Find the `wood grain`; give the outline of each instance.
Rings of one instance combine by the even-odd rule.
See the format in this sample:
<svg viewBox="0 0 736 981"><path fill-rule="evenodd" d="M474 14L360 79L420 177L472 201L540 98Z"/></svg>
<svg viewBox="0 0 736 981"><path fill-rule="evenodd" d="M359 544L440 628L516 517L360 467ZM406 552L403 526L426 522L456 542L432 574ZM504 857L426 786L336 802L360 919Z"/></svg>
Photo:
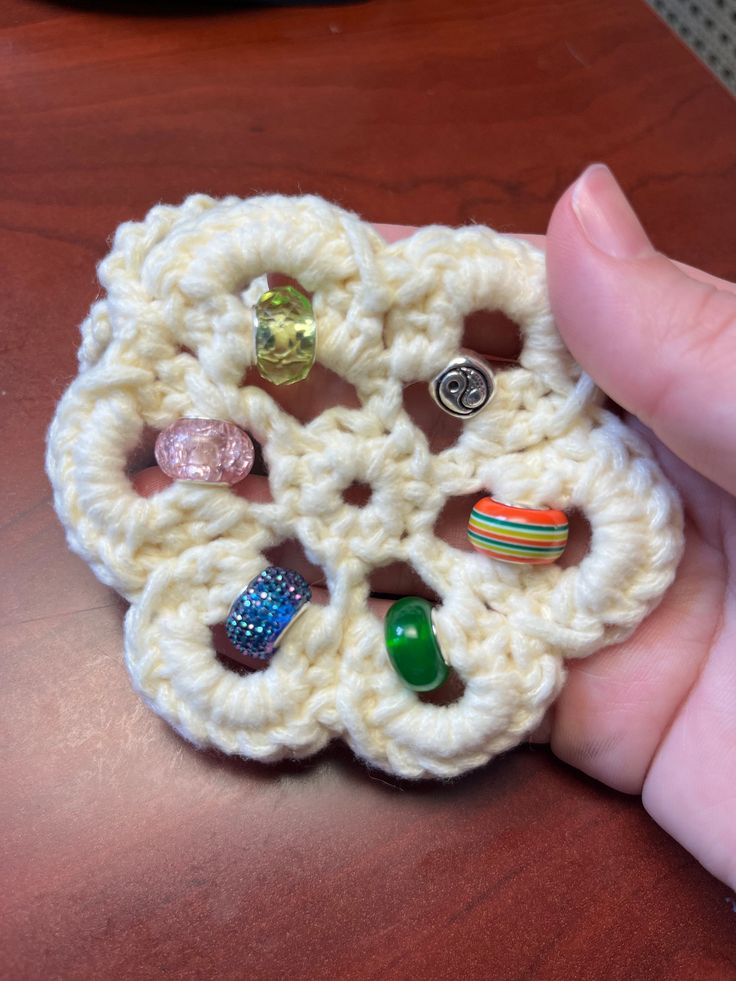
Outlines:
<svg viewBox="0 0 736 981"><path fill-rule="evenodd" d="M511 231L543 231L556 197L589 160L604 159L612 166L663 251L722 276L735 277L732 216L736 213L736 105L642 3L392 0L330 5L161 8L120 4L115 11L30 0L6 0L0 11L2 358L0 365L0 488L4 509L0 548L3 902L0 920L0 976L9 979L339 979L698 979L736 978L736 901L646 817L638 801L607 790L561 765L542 747L526 747L453 784L414 786L367 772L339 745L305 763L268 768L195 752L146 709L129 688L121 653L122 606L66 548L42 469L43 438L55 401L75 372L77 326L97 292L93 269L117 224L194 191L247 196L257 191L318 192L377 221L413 223L478 221Z"/></svg>

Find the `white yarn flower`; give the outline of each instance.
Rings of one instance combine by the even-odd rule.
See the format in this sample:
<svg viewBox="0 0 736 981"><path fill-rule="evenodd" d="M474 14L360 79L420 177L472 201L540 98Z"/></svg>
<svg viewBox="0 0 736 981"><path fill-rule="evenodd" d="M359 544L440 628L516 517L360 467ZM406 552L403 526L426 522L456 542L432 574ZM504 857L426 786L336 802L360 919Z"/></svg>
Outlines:
<svg viewBox="0 0 736 981"><path fill-rule="evenodd" d="M318 198L267 196L244 200L193 196L179 208L156 207L143 222L122 225L98 273L106 293L82 326L81 372L61 400L49 433L47 467L70 546L132 604L125 623L126 660L134 684L152 708L195 744L266 761L311 754L339 735L369 764L406 777L453 777L517 743L536 726L562 686L565 658L581 657L627 636L659 600L673 578L683 543L680 504L643 443L600 403L598 392L564 349L548 307L543 255L526 243L482 228L423 228L409 239L388 246L366 222ZM302 425L260 388L241 382L252 360L250 308L270 270L295 277L313 296L320 362L355 387L361 408L334 407ZM159 429L186 415L231 420L264 445L273 500L257 503L226 488L177 483L148 499L137 495L125 473L126 461L146 426ZM449 545L433 533L437 517L450 496L491 492L500 499L543 502L585 513L592 532L590 551L575 567L507 565ZM263 552L289 538L299 539L310 559L324 568L330 602L311 605L264 671L241 675L228 670L215 656L209 627L223 620L238 591L267 564ZM496 397L484 411L465 421L457 443L435 455L403 406L403 386L432 377L459 353L465 316L479 309L499 309L519 324L524 343L519 365L499 373ZM386 657L382 625L368 607L370 572L394 561L407 562L440 598L435 620L444 655L465 684L461 698L449 705L428 705L403 686ZM343 491L355 481L370 485L372 496L363 509L344 502Z"/></svg>

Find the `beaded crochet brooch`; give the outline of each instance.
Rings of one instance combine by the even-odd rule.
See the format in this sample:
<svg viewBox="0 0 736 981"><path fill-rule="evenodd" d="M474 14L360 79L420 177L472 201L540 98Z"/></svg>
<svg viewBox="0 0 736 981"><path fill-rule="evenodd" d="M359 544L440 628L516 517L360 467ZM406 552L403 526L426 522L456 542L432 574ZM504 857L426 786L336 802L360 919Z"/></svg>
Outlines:
<svg viewBox="0 0 736 981"><path fill-rule="evenodd" d="M683 543L679 502L641 439L601 405L601 395L563 347L548 306L543 254L523 241L480 227L428 227L390 246L360 218L315 197L264 196L245 200L192 196L179 207L156 206L142 222L122 225L98 274L105 292L82 325L80 372L59 403L48 437L47 468L70 547L131 604L125 620L125 658L134 685L151 707L193 744L264 761L308 756L339 736L367 763L404 777L449 777L480 765L530 734L561 689L565 662L626 638L656 604L672 580ZM361 407L334 406L302 425L245 372L254 366L274 381L302 384L315 359L354 387ZM494 374L461 347L464 318L478 310L500 310L519 325L523 341L519 363ZM452 411L462 422L455 444L436 454L404 408L403 389L416 381L431 385L438 412ZM398 599L382 621L368 605L372 571L395 562L409 564L438 599L434 606L416 596ZM125 468L146 427L158 431L160 465L176 480L151 498L137 494ZM327 603L315 602L299 572L271 566L263 553L292 538L325 573ZM466 547L452 547L435 533L435 522L449 498L471 493L480 499L469 515ZM248 433L263 446L271 500L250 500L231 489L250 469L254 450ZM558 564L572 510L582 512L592 529L589 551L575 566ZM264 663L262 670L233 672L215 652L211 627L224 623L232 642ZM462 694L447 704L429 704L417 693L442 684L450 670L462 682ZM372 496L362 508L346 502L342 492L356 481L370 486ZM275 270L296 281L308 296L290 287L269 291L266 274Z"/></svg>

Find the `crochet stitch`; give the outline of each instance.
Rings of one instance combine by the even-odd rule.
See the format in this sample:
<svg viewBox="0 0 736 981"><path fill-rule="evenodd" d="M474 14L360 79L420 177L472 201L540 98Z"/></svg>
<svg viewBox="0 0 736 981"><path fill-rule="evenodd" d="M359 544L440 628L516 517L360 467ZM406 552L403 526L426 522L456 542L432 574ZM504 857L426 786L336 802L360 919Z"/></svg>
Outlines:
<svg viewBox="0 0 736 981"><path fill-rule="evenodd" d="M58 405L48 438L47 469L70 547L131 604L125 623L126 662L134 685L151 707L194 744L265 761L307 756L340 736L369 764L410 778L454 776L515 745L537 725L563 684L565 658L578 658L627 637L659 600L673 578L683 543L679 502L641 439L601 405L600 393L563 347L548 305L543 255L529 244L483 227L428 227L391 246L359 218L316 197L269 196L216 200L197 194L178 207L155 206L143 222L121 225L98 274L107 296L94 304L82 327L79 373ZM318 360L355 387L361 408L333 407L303 425L258 386L242 384L253 359L251 310L273 270L292 276L311 294L318 325ZM124 468L146 425L159 431L184 415L231 420L263 444L273 501L259 503L240 498L228 487L176 483L148 499L136 494ZM265 670L242 675L227 669L215 656L209 626L223 621L235 595L269 563L262 552L293 537L325 572L330 602L308 607ZM445 543L432 529L449 496L472 494L584 512L591 527L590 550L576 567L509 565ZM461 349L464 316L481 309L501 310L519 325L524 342L519 365L498 372L496 397L481 413L464 421L457 443L435 455L403 406L402 387L433 378ZM367 605L371 570L397 561L408 563L440 598L434 620L444 655L465 684L461 698L449 705L426 704L403 685L387 660L382 625ZM370 485L373 495L362 509L346 503L341 493L355 481Z"/></svg>

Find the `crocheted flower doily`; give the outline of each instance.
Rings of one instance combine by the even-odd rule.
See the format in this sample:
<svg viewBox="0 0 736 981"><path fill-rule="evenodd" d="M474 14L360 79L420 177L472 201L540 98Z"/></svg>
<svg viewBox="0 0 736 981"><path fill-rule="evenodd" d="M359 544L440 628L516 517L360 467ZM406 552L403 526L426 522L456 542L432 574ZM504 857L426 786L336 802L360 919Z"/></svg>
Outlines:
<svg viewBox="0 0 736 981"><path fill-rule="evenodd" d="M682 546L681 507L642 441L600 405L599 394L562 345L548 305L543 254L524 242L481 227L424 229L391 246L357 217L314 197L263 196L247 200L192 196L180 208L156 206L142 223L123 224L98 272L107 297L95 303L82 326L80 372L60 401L49 435L47 467L70 547L131 604L125 623L126 660L134 685L151 707L193 743L265 761L310 755L339 735L368 763L405 777L452 776L479 765L518 742L535 727L563 684L563 658L581 657L627 636L659 600L673 577ZM253 360L251 308L275 270L292 277L311 293L318 326L318 360L356 388L361 408L333 407L303 425L261 389L242 381ZM230 488L177 483L147 499L135 493L125 464L146 426L160 430L184 415L230 420L263 444L272 500L262 504L239 497ZM268 563L262 552L293 537L325 572L330 602L310 605L265 670L244 675L227 669L214 654L210 626L223 621L236 594ZM590 550L576 567L511 565L447 544L433 530L448 497L473 493L583 512L591 527ZM498 373L496 397L484 411L464 422L457 443L435 455L403 406L402 389L413 381L428 381L459 353L465 316L480 309L501 310L519 325L524 342L519 365ZM402 684L386 656L382 624L367 606L371 570L398 560L411 566L440 599L435 624L443 653L465 685L462 696L449 705L426 704ZM341 493L354 482L369 484L373 495L362 509L346 503Z"/></svg>

